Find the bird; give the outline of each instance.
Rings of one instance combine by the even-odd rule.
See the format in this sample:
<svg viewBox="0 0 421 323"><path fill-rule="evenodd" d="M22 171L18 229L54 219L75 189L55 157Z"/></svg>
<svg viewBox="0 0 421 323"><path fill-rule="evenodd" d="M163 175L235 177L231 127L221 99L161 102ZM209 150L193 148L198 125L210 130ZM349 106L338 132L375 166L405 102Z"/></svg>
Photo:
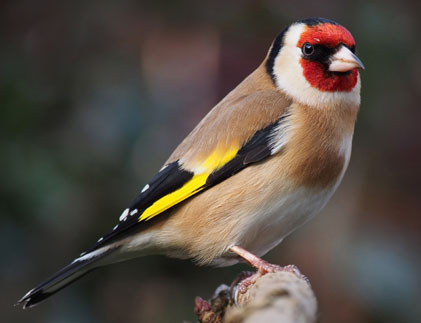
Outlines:
<svg viewBox="0 0 421 323"><path fill-rule="evenodd" d="M26 308L34 306L96 268L137 257L157 254L182 259L190 259L199 265L227 266L246 261L261 274L283 269L260 258L280 243L286 236L309 220L324 207L342 180L350 159L354 128L360 105L360 70L365 67L355 53L356 47L354 37L344 26L330 19L316 17L299 20L284 28L273 41L262 63L214 107L207 114L173 152L160 169L122 213L113 229L61 270L23 296L17 303Z"/></svg>

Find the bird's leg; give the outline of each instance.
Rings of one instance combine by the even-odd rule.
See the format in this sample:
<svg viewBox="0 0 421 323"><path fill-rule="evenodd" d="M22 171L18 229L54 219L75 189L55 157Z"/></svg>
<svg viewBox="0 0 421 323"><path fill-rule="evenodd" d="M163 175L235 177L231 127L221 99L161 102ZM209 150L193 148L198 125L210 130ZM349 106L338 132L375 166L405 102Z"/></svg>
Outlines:
<svg viewBox="0 0 421 323"><path fill-rule="evenodd" d="M241 293L245 293L248 287L254 283L259 277L264 275L267 273L273 273L281 271L286 271L291 272L301 277L302 275L298 269L295 265L282 266L271 264L250 252L238 246L234 246L229 249L247 261L251 265L257 269L257 272L253 275L249 276L238 283L238 289Z"/></svg>
<svg viewBox="0 0 421 323"><path fill-rule="evenodd" d="M285 270L284 267L278 266L280 265L271 264L264 260L258 257L252 253L238 246L234 246L229 249L247 261L251 265L257 269L257 272L263 275L269 272L272 273L279 271Z"/></svg>

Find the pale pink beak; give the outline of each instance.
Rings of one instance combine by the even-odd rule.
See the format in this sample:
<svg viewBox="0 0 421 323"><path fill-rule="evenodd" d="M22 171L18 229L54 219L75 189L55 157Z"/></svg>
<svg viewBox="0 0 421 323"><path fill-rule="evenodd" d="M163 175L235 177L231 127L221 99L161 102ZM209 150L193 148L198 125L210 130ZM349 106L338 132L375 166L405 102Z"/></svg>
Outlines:
<svg viewBox="0 0 421 323"><path fill-rule="evenodd" d="M328 70L332 72L346 72L351 70L357 68L365 69L364 65L358 57L346 46L342 46L339 51L334 54L331 58L331 62Z"/></svg>

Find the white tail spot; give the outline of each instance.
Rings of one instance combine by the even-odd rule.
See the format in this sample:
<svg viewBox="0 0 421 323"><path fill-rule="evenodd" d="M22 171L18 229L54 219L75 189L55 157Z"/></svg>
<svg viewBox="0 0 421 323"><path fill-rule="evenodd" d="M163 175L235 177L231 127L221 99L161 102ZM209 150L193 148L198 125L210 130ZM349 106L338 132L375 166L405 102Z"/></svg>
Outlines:
<svg viewBox="0 0 421 323"><path fill-rule="evenodd" d="M98 249L86 254L85 255L78 258L74 259L72 263L73 263L86 260L94 257L99 255L103 253L109 249L109 246L105 246L107 247L103 247L99 249Z"/></svg>

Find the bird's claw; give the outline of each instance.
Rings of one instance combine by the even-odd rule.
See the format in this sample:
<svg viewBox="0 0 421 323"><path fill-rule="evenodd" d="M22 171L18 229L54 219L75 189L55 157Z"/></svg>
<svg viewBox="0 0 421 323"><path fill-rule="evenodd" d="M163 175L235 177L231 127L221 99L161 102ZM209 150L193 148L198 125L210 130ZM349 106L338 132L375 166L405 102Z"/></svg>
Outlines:
<svg viewBox="0 0 421 323"><path fill-rule="evenodd" d="M301 274L300 270L294 265L281 266L269 263L263 260L257 264L257 272L253 274L246 277L238 282L236 287L238 292L243 294L247 292L248 288L255 283L258 278L268 273L274 273L283 271L292 273L303 279L309 283L309 281L307 277Z"/></svg>

